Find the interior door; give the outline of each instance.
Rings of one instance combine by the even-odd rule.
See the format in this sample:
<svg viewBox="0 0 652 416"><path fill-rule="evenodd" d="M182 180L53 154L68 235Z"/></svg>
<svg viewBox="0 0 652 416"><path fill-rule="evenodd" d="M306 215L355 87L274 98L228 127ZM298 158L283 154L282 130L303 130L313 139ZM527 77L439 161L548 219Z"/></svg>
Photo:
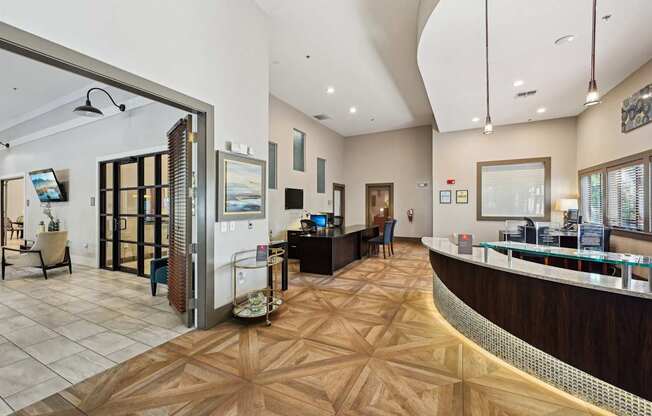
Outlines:
<svg viewBox="0 0 652 416"><path fill-rule="evenodd" d="M366 212L365 214L367 225L374 224L378 224L382 233L384 221L390 218L393 218L394 212L393 183L382 183L380 184L366 184Z"/></svg>
<svg viewBox="0 0 652 416"><path fill-rule="evenodd" d="M342 225L344 225L345 207L345 185L341 184L333 183L333 215L336 217L342 217Z"/></svg>
<svg viewBox="0 0 652 416"><path fill-rule="evenodd" d="M141 191L139 187L139 168L138 159L134 157L116 162L117 168L117 204L114 219L114 239L117 243L118 254L114 257L117 261L117 269L131 273L141 274L139 255L139 243L142 239L139 234L139 218L143 213L141 207Z"/></svg>
<svg viewBox="0 0 652 416"><path fill-rule="evenodd" d="M169 190L170 194L169 221L168 278L168 297L172 306L180 313L185 313L188 327L194 326L195 291L193 269L193 253L192 234L194 193L195 185L192 180L192 143L194 136L192 132L192 116L189 115L176 123L168 132L169 166Z"/></svg>

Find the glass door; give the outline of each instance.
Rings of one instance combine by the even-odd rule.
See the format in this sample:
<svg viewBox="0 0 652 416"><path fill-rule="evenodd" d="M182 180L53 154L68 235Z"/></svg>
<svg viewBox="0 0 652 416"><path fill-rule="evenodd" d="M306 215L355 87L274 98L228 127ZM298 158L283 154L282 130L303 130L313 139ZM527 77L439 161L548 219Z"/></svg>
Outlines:
<svg viewBox="0 0 652 416"><path fill-rule="evenodd" d="M100 267L111 270L118 270L143 276L149 276L151 259L167 256L169 203L167 173L167 154L158 153L105 162L100 163Z"/></svg>

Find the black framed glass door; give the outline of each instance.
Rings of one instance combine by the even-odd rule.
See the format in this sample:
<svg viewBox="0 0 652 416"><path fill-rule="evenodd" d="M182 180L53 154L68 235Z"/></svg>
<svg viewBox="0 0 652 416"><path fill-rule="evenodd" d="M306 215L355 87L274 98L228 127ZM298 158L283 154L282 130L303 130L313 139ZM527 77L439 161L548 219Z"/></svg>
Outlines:
<svg viewBox="0 0 652 416"><path fill-rule="evenodd" d="M100 185L100 267L111 270L118 270L143 276L150 276L150 260L167 256L169 212L168 157L167 153L156 153L103 162L99 165Z"/></svg>

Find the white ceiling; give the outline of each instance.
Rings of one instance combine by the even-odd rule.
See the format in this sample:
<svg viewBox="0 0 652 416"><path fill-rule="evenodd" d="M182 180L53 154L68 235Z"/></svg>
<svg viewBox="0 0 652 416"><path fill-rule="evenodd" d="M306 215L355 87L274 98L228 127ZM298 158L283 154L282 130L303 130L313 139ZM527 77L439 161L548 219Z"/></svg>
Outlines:
<svg viewBox="0 0 652 416"><path fill-rule="evenodd" d="M432 124L432 115L416 63L417 0L256 0L260 7L268 14L271 37L270 70L271 93L309 116L325 113L332 118L322 123L344 136L349 136L428 124ZM330 85L336 89L332 96L325 93ZM353 105L358 109L354 116L348 112Z"/></svg>
<svg viewBox="0 0 652 416"><path fill-rule="evenodd" d="M92 87L99 87L108 90L117 102L126 104L128 111L152 102L122 90L99 83L77 75L4 50L0 49L0 67L3 73L0 82L0 142L9 143L13 146L42 138L63 131L100 120L102 118L90 118L77 115L72 111L75 107L84 104L87 90ZM104 112L105 118L120 113L105 94L95 92L91 97L92 104Z"/></svg>
<svg viewBox="0 0 652 416"><path fill-rule="evenodd" d="M494 0L489 2L490 80L491 114L494 124L498 125L578 115L582 111L589 80L591 33L591 0ZM476 0L441 0L426 25L419 44L418 53L419 66L439 130L443 132L482 127L484 121L485 107L484 42L484 2ZM596 72L599 89L603 95L652 57L652 0L599 0L598 5ZM555 47L554 40L569 34L575 35L574 42ZM516 92L537 89L536 96L515 100ZM522 87L514 88L513 82L519 79L526 82ZM612 18L605 22L600 17L612 13ZM535 111L543 106L548 110L541 115ZM473 117L480 117L480 122L472 122Z"/></svg>
<svg viewBox="0 0 652 416"><path fill-rule="evenodd" d="M0 80L0 130L5 126L31 112L72 92L80 89L92 82L87 79L73 74L0 49L0 66L2 73Z"/></svg>

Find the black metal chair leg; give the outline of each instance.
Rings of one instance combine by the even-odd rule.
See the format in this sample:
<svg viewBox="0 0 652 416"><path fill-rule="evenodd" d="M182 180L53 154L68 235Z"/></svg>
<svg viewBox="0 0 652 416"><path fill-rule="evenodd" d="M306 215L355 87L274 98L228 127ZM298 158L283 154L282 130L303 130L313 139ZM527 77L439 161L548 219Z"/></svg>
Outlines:
<svg viewBox="0 0 652 416"><path fill-rule="evenodd" d="M382 245L383 249L383 258L385 259L387 258L386 255L385 245L384 244Z"/></svg>

